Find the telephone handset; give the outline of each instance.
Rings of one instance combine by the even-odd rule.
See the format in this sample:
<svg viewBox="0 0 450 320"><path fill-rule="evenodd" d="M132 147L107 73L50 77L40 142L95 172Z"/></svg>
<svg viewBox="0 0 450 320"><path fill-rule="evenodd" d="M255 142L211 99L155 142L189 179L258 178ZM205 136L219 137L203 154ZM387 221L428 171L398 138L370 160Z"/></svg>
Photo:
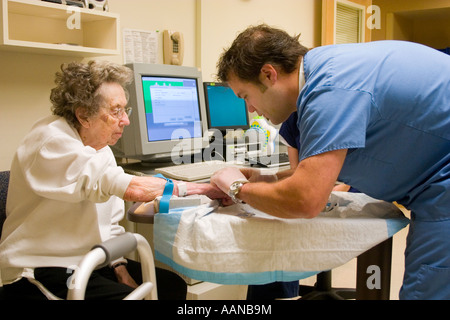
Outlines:
<svg viewBox="0 0 450 320"><path fill-rule="evenodd" d="M164 56L164 64L178 65L182 65L183 61L184 51L184 40L182 32L174 31L164 30L163 34Z"/></svg>

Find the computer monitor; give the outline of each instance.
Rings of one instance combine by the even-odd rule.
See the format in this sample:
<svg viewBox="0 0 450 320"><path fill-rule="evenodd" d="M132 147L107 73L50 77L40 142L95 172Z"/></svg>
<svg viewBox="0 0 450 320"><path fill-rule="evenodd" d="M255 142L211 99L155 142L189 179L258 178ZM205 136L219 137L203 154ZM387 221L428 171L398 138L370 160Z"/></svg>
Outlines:
<svg viewBox="0 0 450 320"><path fill-rule="evenodd" d="M208 128L220 130L224 135L228 129L238 129L247 130L249 126L248 114L246 106L245 100L237 97L230 87L226 83L208 82L204 82L205 100L208 119Z"/></svg>
<svg viewBox="0 0 450 320"><path fill-rule="evenodd" d="M134 71L134 80L128 89L129 93L129 100L128 105L133 108L130 118L130 125L125 127L122 138L112 148L117 157L136 159L146 162L167 162L178 163L187 162L188 157L195 153L201 153L202 149L208 145L208 138L203 136L207 131L207 120L201 73L197 68L181 66L133 63L125 65Z"/></svg>
<svg viewBox="0 0 450 320"><path fill-rule="evenodd" d="M221 160L232 161L236 160L237 150L244 150L247 146L245 132L249 127L248 113L245 100L237 97L231 88L226 83L210 82L204 82L205 101L208 119L208 126L210 138L210 143L203 153L206 160Z"/></svg>

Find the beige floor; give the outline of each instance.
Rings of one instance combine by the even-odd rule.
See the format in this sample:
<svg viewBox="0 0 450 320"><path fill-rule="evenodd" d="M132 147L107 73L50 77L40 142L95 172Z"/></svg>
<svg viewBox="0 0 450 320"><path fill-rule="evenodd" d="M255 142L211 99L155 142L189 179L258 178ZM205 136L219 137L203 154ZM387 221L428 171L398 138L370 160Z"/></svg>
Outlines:
<svg viewBox="0 0 450 320"><path fill-rule="evenodd" d="M406 227L393 236L393 242L392 258L391 279L390 300L399 300L399 291L402 285L404 270L404 252L406 245L406 237L409 229ZM332 283L333 287L356 288L356 258L346 264L332 271ZM312 285L315 283L315 276L300 281L301 284ZM405 210L404 213L409 219L409 212Z"/></svg>

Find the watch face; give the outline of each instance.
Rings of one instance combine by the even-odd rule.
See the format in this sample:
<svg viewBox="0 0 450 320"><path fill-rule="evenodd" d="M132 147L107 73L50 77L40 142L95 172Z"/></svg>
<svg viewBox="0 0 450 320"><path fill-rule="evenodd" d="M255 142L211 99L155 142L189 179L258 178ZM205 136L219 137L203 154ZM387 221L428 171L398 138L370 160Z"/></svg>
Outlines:
<svg viewBox="0 0 450 320"><path fill-rule="evenodd" d="M238 190L239 185L237 183L233 183L230 187L229 194L230 192L230 196L232 196L236 194Z"/></svg>
<svg viewBox="0 0 450 320"><path fill-rule="evenodd" d="M242 201L235 196L239 193L239 192L241 188L245 182L241 181L236 181L231 184L229 191L229 195L235 203L241 203Z"/></svg>

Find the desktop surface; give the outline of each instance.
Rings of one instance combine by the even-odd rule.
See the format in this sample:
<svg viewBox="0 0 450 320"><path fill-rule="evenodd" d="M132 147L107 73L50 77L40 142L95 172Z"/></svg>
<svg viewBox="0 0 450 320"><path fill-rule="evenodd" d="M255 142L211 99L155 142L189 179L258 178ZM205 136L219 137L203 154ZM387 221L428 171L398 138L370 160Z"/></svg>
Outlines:
<svg viewBox="0 0 450 320"><path fill-rule="evenodd" d="M284 170L289 168L289 163L279 163L272 165L261 165L249 162L240 162L232 161L226 162L218 160L208 160L210 161L205 161L181 164L165 163L146 163L142 162L128 163L119 163L123 168L126 173L138 176L148 176L155 175L159 173L163 174L165 177L179 180L197 182L207 182L214 172L220 169L231 166L240 167L258 167L262 170L268 173L275 173L280 170Z"/></svg>

